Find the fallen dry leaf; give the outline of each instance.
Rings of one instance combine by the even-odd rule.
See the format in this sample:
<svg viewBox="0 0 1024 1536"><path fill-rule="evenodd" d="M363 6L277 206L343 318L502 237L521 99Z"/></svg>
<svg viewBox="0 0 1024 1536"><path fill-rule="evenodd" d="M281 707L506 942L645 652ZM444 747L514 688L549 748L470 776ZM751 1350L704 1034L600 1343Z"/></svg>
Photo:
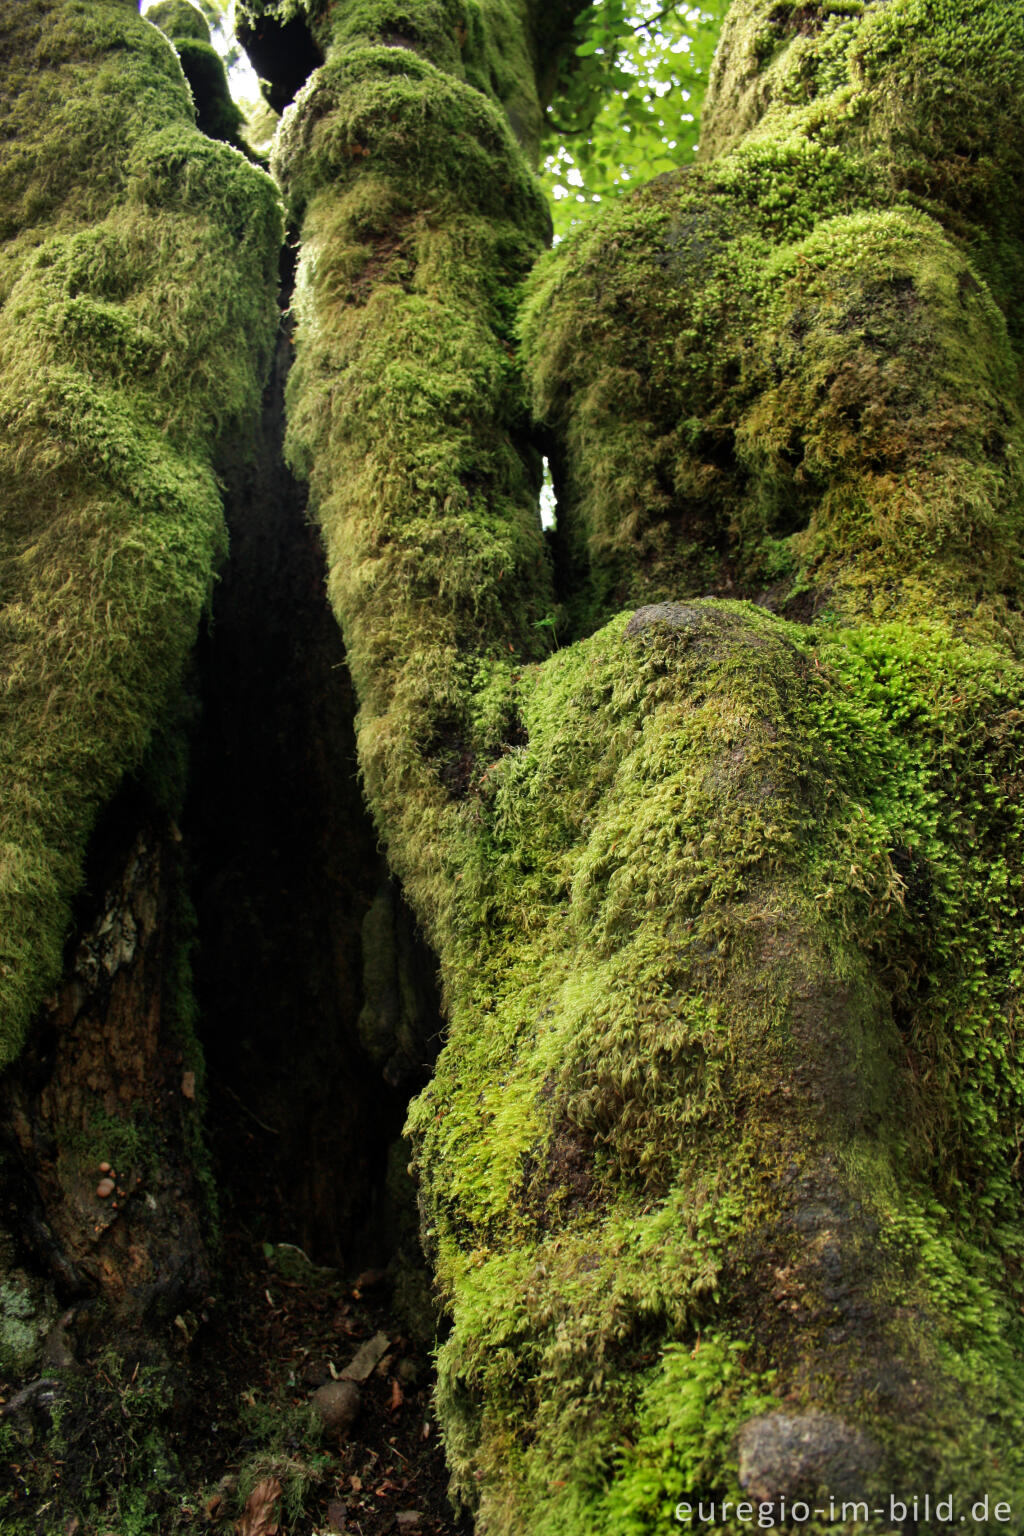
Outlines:
<svg viewBox="0 0 1024 1536"><path fill-rule="evenodd" d="M341 1377L359 1382L365 1382L390 1347L390 1341L384 1333L378 1333L362 1346L341 1373Z"/></svg>
<svg viewBox="0 0 1024 1536"><path fill-rule="evenodd" d="M196 1095L196 1075L194 1071L190 1070L183 1073L181 1084L181 1092L188 1100L194 1100Z"/></svg>
<svg viewBox="0 0 1024 1536"><path fill-rule="evenodd" d="M327 1510L327 1517L331 1533L345 1533L347 1525L347 1506L342 1500L333 1500L328 1503Z"/></svg>
<svg viewBox="0 0 1024 1536"><path fill-rule="evenodd" d="M402 1405L404 1401L404 1396L399 1383L397 1379L392 1379L392 1385L391 1398L389 1404L389 1411L393 1413L397 1411Z"/></svg>
<svg viewBox="0 0 1024 1536"><path fill-rule="evenodd" d="M254 1487L247 1501L242 1517L236 1525L237 1536L276 1536L279 1528L275 1513L276 1503L282 1492L282 1486L276 1478L265 1478Z"/></svg>

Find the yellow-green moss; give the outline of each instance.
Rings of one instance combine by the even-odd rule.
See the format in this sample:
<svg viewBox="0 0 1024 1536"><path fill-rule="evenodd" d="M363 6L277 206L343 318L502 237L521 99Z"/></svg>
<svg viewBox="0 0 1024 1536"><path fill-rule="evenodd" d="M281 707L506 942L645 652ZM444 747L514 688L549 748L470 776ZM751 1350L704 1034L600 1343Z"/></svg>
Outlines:
<svg viewBox="0 0 1024 1536"><path fill-rule="evenodd" d="M0 564L0 1059L16 1053L31 1014L55 980L86 839L94 819L126 770L136 766L178 683L225 540L214 465L219 443L242 431L255 408L274 322L273 301L280 223L274 189L239 153L205 139L192 125L192 103L178 63L161 33L117 0L32 0L4 12L2 101L7 133L0 154L0 419L3 425L0 471L5 511Z"/></svg>
<svg viewBox="0 0 1024 1536"><path fill-rule="evenodd" d="M502 749L500 707L474 718L473 687L482 669L545 650L543 620L553 605L536 502L539 461L520 452L527 424L514 362L512 319L515 291L545 235L547 210L500 111L478 91L407 49L356 43L333 52L284 122L274 160L295 217L303 216L303 252L295 298L300 337L289 387L289 452L297 468L310 475L314 502L327 534L332 594L339 608L362 705L362 763L378 815L405 817L417 852L395 862L423 894L422 920L436 921L439 865L449 857L437 825L449 818L451 792Z"/></svg>

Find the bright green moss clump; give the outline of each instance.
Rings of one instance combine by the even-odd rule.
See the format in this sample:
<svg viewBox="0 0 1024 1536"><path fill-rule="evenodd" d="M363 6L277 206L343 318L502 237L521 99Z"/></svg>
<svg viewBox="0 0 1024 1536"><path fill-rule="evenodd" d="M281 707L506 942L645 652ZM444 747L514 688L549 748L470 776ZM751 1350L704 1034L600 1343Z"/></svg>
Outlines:
<svg viewBox="0 0 1024 1536"><path fill-rule="evenodd" d="M0 421L4 516L0 556L0 1061L15 1055L33 1011L60 973L62 948L86 839L95 816L125 772L137 765L180 677L225 542L214 465L219 442L242 430L255 407L274 322L273 299L280 221L272 184L234 151L205 139L192 125L192 104L180 67L165 39L128 5L114 0L32 0L5 9L2 22L4 142L0 154Z"/></svg>

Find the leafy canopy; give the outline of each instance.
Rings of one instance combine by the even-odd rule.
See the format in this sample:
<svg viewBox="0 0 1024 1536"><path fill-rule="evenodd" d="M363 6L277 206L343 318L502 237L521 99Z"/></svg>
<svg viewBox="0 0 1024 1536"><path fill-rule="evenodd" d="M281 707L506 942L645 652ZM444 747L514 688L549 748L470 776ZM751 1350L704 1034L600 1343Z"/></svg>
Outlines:
<svg viewBox="0 0 1024 1536"><path fill-rule="evenodd" d="M567 56L547 118L545 173L553 203L556 234L561 235L602 201L688 161L696 151L700 108L715 47L729 0L705 0L698 6L686 3L663 5L657 0L599 0L576 17L576 48Z"/></svg>

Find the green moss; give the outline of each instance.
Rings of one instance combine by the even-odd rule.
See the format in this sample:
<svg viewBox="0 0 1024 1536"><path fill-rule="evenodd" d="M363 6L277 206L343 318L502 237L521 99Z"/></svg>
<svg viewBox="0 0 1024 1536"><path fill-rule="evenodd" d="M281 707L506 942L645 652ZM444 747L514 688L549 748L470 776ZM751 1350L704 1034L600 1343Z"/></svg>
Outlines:
<svg viewBox="0 0 1024 1536"><path fill-rule="evenodd" d="M996 651L980 654L938 625L842 632L826 642L737 604L669 608L631 641L621 620L522 677L519 706L528 742L494 765L466 820L478 822L476 856L464 866L445 954L450 1040L411 1117L437 1270L455 1325L440 1357L440 1402L456 1479L487 1530L653 1530L691 1465L706 1496L736 1493L735 1434L772 1371L776 1404L818 1404L865 1429L883 1449L877 1485L984 1489L989 1475L1014 1499L1024 1470L1012 1457L1022 1332L1012 1304L1020 1196L1012 1157L1024 1090L1024 1061L1006 1036L1024 958L1018 931L1004 931L1022 831L999 750L1022 680ZM700 1331L724 1317L748 1349L718 1439L686 1407L684 1383L651 1389L660 1407L678 1390L680 1419L655 1429L644 1369L671 1340L682 1362ZM985 1389L1007 1406L999 1423L979 1424L963 1403ZM892 1367L886 1398L874 1401L877 1379Z"/></svg>
<svg viewBox="0 0 1024 1536"><path fill-rule="evenodd" d="M279 216L271 183L233 151L202 138L191 125L191 104L177 64L161 35L123 5L36 2L6 16L4 107L8 129L0 172L3 245L0 260L3 447L0 452L5 518L0 554L0 777L0 1056L15 1054L30 1016L59 974L70 905L92 821L125 772L139 764L155 726L171 706L225 540L214 465L219 442L243 429L258 404L261 375L272 331Z"/></svg>
<svg viewBox="0 0 1024 1536"><path fill-rule="evenodd" d="M525 0L362 0L342 7L330 6L323 0L244 0L239 15L252 27L265 17L284 24L304 16L322 52L332 55L331 70L356 68L357 49L387 49L398 71L409 65L410 57L431 62L451 80L465 81L481 97L500 104L508 124L531 164L535 168L544 124L536 77L537 64L533 9ZM548 51L561 21L562 45L569 37L572 13L548 18ZM551 56L540 62L545 70L558 66ZM445 148L450 151L460 146L450 142Z"/></svg>
<svg viewBox="0 0 1024 1536"><path fill-rule="evenodd" d="M202 11L188 0L160 0L157 4L149 7L145 18L156 26L169 38L210 43L210 28Z"/></svg>
<svg viewBox="0 0 1024 1536"><path fill-rule="evenodd" d="M39 1281L33 1279L15 1263L11 1244L5 1237L0 1243L0 1257L3 1267L0 1283L0 1376L15 1380L27 1378L38 1362L44 1339L56 1320L57 1310L56 1302Z"/></svg>
<svg viewBox="0 0 1024 1536"><path fill-rule="evenodd" d="M333 53L282 130L274 161L296 215L304 214L303 253L295 299L301 337L290 382L289 452L296 467L311 474L314 500L328 537L332 592L344 615L346 643L363 702L363 767L374 793L408 816L418 849L402 872L437 891L446 885L432 850L450 791L503 749L475 720L468 686L484 656L542 654L539 621L553 606L536 501L538 462L524 462L518 447L526 426L510 330L515 289L543 238L548 220L539 192L499 111L477 91L405 49L367 48L360 41Z"/></svg>
<svg viewBox="0 0 1024 1536"><path fill-rule="evenodd" d="M542 638L555 600L533 502L537 483L512 343L512 299L543 234L513 142L439 42L431 60L338 29L328 61L286 124L277 163L304 234L288 441L326 532L332 587L360 697L359 744L366 789L396 868L440 957L450 1033L433 1081L410 1110L429 1252L453 1328L439 1354L438 1400L455 1484L487 1534L657 1531L677 1494L737 1494L740 1441L754 1416L824 1414L864 1486L1022 1497L1018 1142L1024 1074L1015 1028L1022 968L1019 785L1019 428L1010 271L998 261L998 225L979 216L967 247L962 209L899 181L895 105L907 57L926 63L923 14L913 3L736 6L720 69L742 95L741 132L714 162L653 184L539 263L519 331L535 408L561 440L569 494L559 512L576 642L544 660ZM966 50L986 48L965 0L941 8ZM1006 170L1001 141L1019 108L1007 96L983 147ZM632 620L614 609L659 601Z"/></svg>
<svg viewBox="0 0 1024 1536"><path fill-rule="evenodd" d="M70 1185L75 1175L84 1180L95 1178L99 1162L107 1161L126 1178L130 1171L154 1172L158 1165L159 1151L151 1124L139 1113L109 1111L98 1107L90 1110L85 1125L67 1125L61 1127L61 1146L59 1155L66 1168L75 1170L71 1175L66 1171L62 1183Z"/></svg>
<svg viewBox="0 0 1024 1536"><path fill-rule="evenodd" d="M93 1375L68 1374L63 1380L46 1446L31 1468L33 1483L50 1473L50 1499L42 1506L53 1510L51 1531L55 1534L76 1517L86 1530L116 1529L125 1536L146 1536L165 1527L177 1501L171 1493L179 1475L168 1429L173 1407L173 1376L167 1366L129 1355L111 1346L96 1358Z"/></svg>
<svg viewBox="0 0 1024 1536"><path fill-rule="evenodd" d="M243 1514L248 1499L257 1485L273 1478L280 1486L281 1511L290 1522L298 1522L309 1505L313 1491L324 1481L333 1461L330 1453L319 1449L324 1436L323 1426L308 1403L297 1406L290 1402L259 1397L250 1391L241 1413L241 1421L246 1430L246 1440L251 1449L239 1472L236 1501L239 1513Z"/></svg>
<svg viewBox="0 0 1024 1536"><path fill-rule="evenodd" d="M639 1383L636 1443L618 1453L616 1473L606 1494L597 1501L598 1529L625 1536L637 1536L675 1520L678 1504L693 1501L695 1511L700 1492L719 1487L718 1499L743 1500L744 1492L737 1483L722 1489L720 1466L728 1462L731 1439L742 1424L774 1406L769 1379L759 1379L743 1369L743 1359L749 1345L707 1334L692 1347L668 1346L658 1367L646 1372Z"/></svg>
<svg viewBox="0 0 1024 1536"><path fill-rule="evenodd" d="M851 933L884 967L908 1062L906 1163L923 1167L942 1198L964 1225L984 1232L1014 1262L1019 1184L1016 1168L1016 1123L1024 1090L1024 1062L1013 1028L1024 960L1024 944L1010 914L1020 909L1024 888L1024 818L1017 800L1014 734L1024 680L1019 666L1000 650L959 640L946 624L934 620L853 628L824 641L817 655L836 683L815 706L815 728L830 762L854 788L846 809L848 845L856 879L816 886L817 901L836 928Z"/></svg>
<svg viewBox="0 0 1024 1536"><path fill-rule="evenodd" d="M523 162L507 123L485 97L407 49L365 46L360 42L343 49L317 73L307 90L303 113L294 114L283 127L275 151L275 170L286 187L294 215L300 218L310 197L320 189L362 182L368 174L387 178L390 190L406 189L421 202L443 193L445 202L460 210L534 230L542 237L547 227L547 215L540 187Z"/></svg>

